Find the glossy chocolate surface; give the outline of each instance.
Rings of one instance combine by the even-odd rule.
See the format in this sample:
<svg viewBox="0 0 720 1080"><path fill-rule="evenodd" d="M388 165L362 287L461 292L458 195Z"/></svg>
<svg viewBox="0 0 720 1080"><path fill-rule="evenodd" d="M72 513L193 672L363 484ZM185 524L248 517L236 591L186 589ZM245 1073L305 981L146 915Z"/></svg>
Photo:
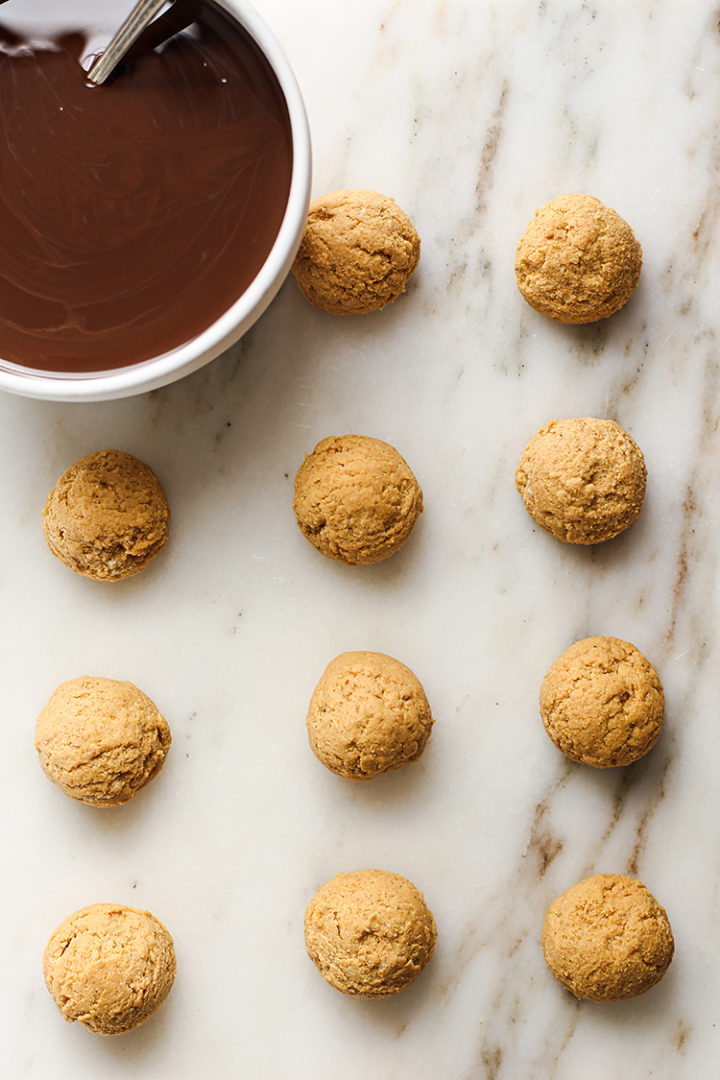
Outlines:
<svg viewBox="0 0 720 1080"><path fill-rule="evenodd" d="M265 58L239 26L215 4L181 0L152 26L110 83L98 88L89 84L84 73L91 59L127 13L128 3L80 0L69 14L54 0L6 0L0 12L0 361L51 371L99 371L117 368L162 354L194 338L220 316L247 288L267 257L282 221L289 193L292 165L290 122L281 89Z"/></svg>

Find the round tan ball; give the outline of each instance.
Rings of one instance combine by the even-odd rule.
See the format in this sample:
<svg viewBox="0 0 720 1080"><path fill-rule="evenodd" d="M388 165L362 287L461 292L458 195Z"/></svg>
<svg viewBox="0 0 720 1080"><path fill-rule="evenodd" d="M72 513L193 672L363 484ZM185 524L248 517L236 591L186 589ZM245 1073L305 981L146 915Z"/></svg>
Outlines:
<svg viewBox="0 0 720 1080"><path fill-rule="evenodd" d="M60 478L48 497L42 515L44 533L49 548L58 559L76 573L101 581L115 581L135 575L147 566L165 546L168 536L170 513L164 491L150 467L126 452L109 449L93 453L75 462Z"/></svg>
<svg viewBox="0 0 720 1080"><path fill-rule="evenodd" d="M431 958L437 937L434 919L421 894L412 883L400 875L378 870L367 870L338 875L321 887L308 905L305 916L305 940L307 952L327 982L342 993L363 998L379 998L399 992L417 977Z"/></svg>
<svg viewBox="0 0 720 1080"><path fill-rule="evenodd" d="M365 780L415 761L421 756L430 735L433 719L423 687L413 672L401 662L383 653L358 651L340 654L328 664L312 695L307 718L307 727L310 746L322 764L338 775L351 780Z"/></svg>
<svg viewBox="0 0 720 1080"><path fill-rule="evenodd" d="M632 438L613 420L586 417L551 421L529 441L522 454L515 478L516 486L531 517L544 529L563 542L589 545L611 539L628 527L640 514L645 494L647 474L642 452Z"/></svg>
<svg viewBox="0 0 720 1080"><path fill-rule="evenodd" d="M95 904L73 913L54 931L44 951L43 968L46 985L63 1016L70 1022L78 1021L94 1032L104 1035L122 1034L142 1024L162 1003L170 991L175 977L176 963L173 941L165 926L150 913L123 905Z"/></svg>
<svg viewBox="0 0 720 1080"><path fill-rule="evenodd" d="M601 1002L621 1001L643 994L662 978L672 959L674 948L672 931L665 911L642 883L636 879L616 874L600 874L579 881L551 904L545 916L542 934L542 947L548 967L557 980L578 998Z"/></svg>
<svg viewBox="0 0 720 1080"><path fill-rule="evenodd" d="M663 726L664 698L662 685L654 668L633 644L613 637L590 637L574 643L554 661L543 680L540 693L540 711L546 731L557 747L572 760L600 768L629 765L644 755L655 745Z"/></svg>
<svg viewBox="0 0 720 1080"><path fill-rule="evenodd" d="M536 212L518 245L515 268L518 286L526 301L539 312L563 323L584 324L608 317L621 308L631 297L638 283L642 262L642 250L629 225L613 210L594 197L582 194L569 194L550 201Z"/></svg>
<svg viewBox="0 0 720 1080"><path fill-rule="evenodd" d="M90 805L104 807L124 804L155 776L162 766L171 743L171 734L167 723L149 697L131 683L98 677L83 676L60 684L37 719L35 741L40 763L47 776L67 795Z"/></svg>
<svg viewBox="0 0 720 1080"><path fill-rule="evenodd" d="M295 480L294 512L301 531L321 553L350 565L371 564L391 556L407 541L423 505L421 488L406 462L392 446L380 440L360 435L351 434L322 440L299 468Z"/></svg>
<svg viewBox="0 0 720 1080"><path fill-rule="evenodd" d="M344 189L319 197L311 203L304 233L293 268L298 285L306 298L323 311L338 315L364 314L379 310L402 294L419 261L420 239L408 215L390 198L374 191L355 189Z"/></svg>

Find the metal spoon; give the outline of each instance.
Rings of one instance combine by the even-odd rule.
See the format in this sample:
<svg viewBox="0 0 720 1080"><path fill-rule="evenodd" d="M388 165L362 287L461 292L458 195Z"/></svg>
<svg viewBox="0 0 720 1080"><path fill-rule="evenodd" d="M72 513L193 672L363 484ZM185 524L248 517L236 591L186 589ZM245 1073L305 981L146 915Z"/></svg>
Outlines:
<svg viewBox="0 0 720 1080"><path fill-rule="evenodd" d="M113 36L106 48L94 62L87 75L88 79L98 85L105 82L134 42L145 28L171 0L138 0L134 8Z"/></svg>

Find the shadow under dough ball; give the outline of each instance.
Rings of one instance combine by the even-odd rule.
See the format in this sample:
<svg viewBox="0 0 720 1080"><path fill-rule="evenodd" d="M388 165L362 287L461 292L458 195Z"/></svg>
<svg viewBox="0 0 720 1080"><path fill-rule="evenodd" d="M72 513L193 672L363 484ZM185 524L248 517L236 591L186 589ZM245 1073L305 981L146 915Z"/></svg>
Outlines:
<svg viewBox="0 0 720 1080"><path fill-rule="evenodd" d="M337 875L320 888L307 907L305 917L305 941L308 954L326 981L341 993L364 998L384 997L399 992L417 977L431 958L437 938L435 923L422 895L410 881L400 875L378 870L367 870Z"/></svg>
<svg viewBox="0 0 720 1080"><path fill-rule="evenodd" d="M339 315L365 314L379 310L402 295L419 261L420 239L408 215L390 198L374 191L346 188L317 198L310 204L306 226L292 270L301 290L309 301L327 313Z"/></svg>
<svg viewBox="0 0 720 1080"><path fill-rule="evenodd" d="M407 541L423 505L421 488L407 463L393 447L383 441L365 436L351 434L323 439L306 458L296 474L293 507L298 525L305 536L321 553L350 565L371 564L391 556Z"/></svg>
<svg viewBox="0 0 720 1080"><path fill-rule="evenodd" d="M84 676L61 683L39 715L36 724L35 745L43 771L66 795L90 805L104 807L120 805L127 802L156 775L162 766L171 743L170 727L149 697L131 683L104 678Z"/></svg>
<svg viewBox="0 0 720 1080"><path fill-rule="evenodd" d="M530 440L522 453L515 477L516 486L531 517L544 529L563 542L589 545L611 539L628 527L640 514L645 494L647 474L642 452L632 438L613 420L586 417L551 421Z"/></svg>
<svg viewBox="0 0 720 1080"><path fill-rule="evenodd" d="M413 672L398 660L378 652L357 651L340 654L328 664L312 695L307 716L307 730L311 748L322 764L341 777L352 780L365 780L416 761L422 754L431 733L433 718L422 685Z"/></svg>
<svg viewBox="0 0 720 1080"><path fill-rule="evenodd" d="M568 194L551 201L537 210L517 248L515 269L518 286L526 301L537 311L555 320L569 324L584 324L608 317L625 305L637 286L642 264L641 247L629 225L613 210L591 195Z"/></svg>
<svg viewBox="0 0 720 1080"><path fill-rule="evenodd" d="M545 916L542 933L542 946L546 962L554 977L577 998L601 1002L612 1002L632 998L645 993L663 977L672 959L674 948L673 936L666 912L642 883L636 879L616 874L599 874L577 882L550 905Z"/></svg>
<svg viewBox="0 0 720 1080"><path fill-rule="evenodd" d="M45 539L54 555L74 572L101 581L115 581L135 575L147 566L165 546L168 536L170 513L164 491L150 467L126 452L109 449L93 453L75 462L60 478L48 496L42 516Z"/></svg>
<svg viewBox="0 0 720 1080"><path fill-rule="evenodd" d="M643 756L655 745L663 726L664 697L662 685L654 668L633 644L613 637L591 637L574 643L554 661L544 678L540 693L540 712L547 733L559 750L572 760L598 768L629 765Z"/></svg>
<svg viewBox="0 0 720 1080"><path fill-rule="evenodd" d="M170 991L175 977L176 963L173 941L167 929L151 913L122 905L95 904L73 913L54 931L44 951L43 968L46 985L63 1016L70 1022L78 1021L97 1034L112 1035L125 1033L146 1021L164 1001Z"/></svg>

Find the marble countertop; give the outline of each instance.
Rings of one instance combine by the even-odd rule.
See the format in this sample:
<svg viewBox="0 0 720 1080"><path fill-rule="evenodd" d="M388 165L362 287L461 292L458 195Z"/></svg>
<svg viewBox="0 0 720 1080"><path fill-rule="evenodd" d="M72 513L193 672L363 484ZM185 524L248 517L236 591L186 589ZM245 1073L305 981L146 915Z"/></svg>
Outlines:
<svg viewBox="0 0 720 1080"><path fill-rule="evenodd" d="M720 1067L718 725L719 362L718 255L720 58L717 6L676 0L511 2L367 0L362 4L263 0L262 11L284 45L305 95L314 142L314 195L345 186L371 187L396 197L422 235L422 263L405 297L378 315L337 319L310 307L290 279L261 321L236 347L191 378L143 397L82 407L0 397L4 522L0 593L3 633L3 1075L7 1078L261 1078L265 1080L596 1080L714 1077ZM118 901L153 910L175 936L179 971L171 997L152 1020L127 1036L104 1040L62 1020L43 984L40 958L49 933L70 911L97 901ZM45 779L32 746L35 717L59 681L86 673L132 680L155 700L171 724L174 743L162 774L128 806L103 813L70 801ZM324 983L304 953L301 917L315 889L338 871L367 867L397 870L422 888L439 926L438 950L420 980L396 998L372 1003L344 998ZM643 997L614 1007L576 1001L548 974L539 943L546 905L578 878L603 870L638 875L667 909L676 939L676 956L662 984ZM589 415L617 418L644 450L650 480L642 518L614 542L586 549L562 545L534 526L514 488L514 469L527 438L552 417ZM375 435L397 446L423 485L426 509L407 547L386 563L352 570L323 558L300 536L291 509L293 476L304 454L327 434ZM47 492L70 462L104 445L127 449L152 465L166 488L173 515L169 548L141 576L111 588L70 575L45 549L39 517ZM601 771L571 764L548 741L537 713L538 687L548 664L573 640L596 633L630 639L654 662L666 688L666 724L658 746L635 766ZM586 327L558 326L529 309L514 286L514 248L536 206L572 190L595 194L629 220L644 248L642 283L630 304L610 320ZM308 749L304 721L309 696L326 663L341 650L387 651L413 667L425 686L437 723L421 762L361 786L326 773Z"/></svg>

